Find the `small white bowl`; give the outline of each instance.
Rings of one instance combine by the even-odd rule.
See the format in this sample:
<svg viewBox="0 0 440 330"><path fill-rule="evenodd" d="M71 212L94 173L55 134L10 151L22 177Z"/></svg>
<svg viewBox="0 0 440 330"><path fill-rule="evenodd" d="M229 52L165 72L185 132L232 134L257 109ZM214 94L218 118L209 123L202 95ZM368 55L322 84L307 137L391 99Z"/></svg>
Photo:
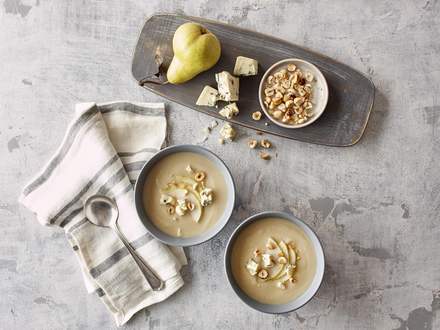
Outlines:
<svg viewBox="0 0 440 330"><path fill-rule="evenodd" d="M269 119L277 125L286 128L301 128L309 125L318 119L325 110L328 100L328 86L325 78L321 71L317 67L311 63L301 59L289 58L290 59L285 59L275 63L266 71L261 80L259 87L259 102L263 111ZM295 64L301 71L312 73L316 80L313 85L312 99L313 107L313 116L303 123L294 125L282 123L283 122L277 120L270 115L264 104L264 85L268 76L285 67L289 64Z"/></svg>

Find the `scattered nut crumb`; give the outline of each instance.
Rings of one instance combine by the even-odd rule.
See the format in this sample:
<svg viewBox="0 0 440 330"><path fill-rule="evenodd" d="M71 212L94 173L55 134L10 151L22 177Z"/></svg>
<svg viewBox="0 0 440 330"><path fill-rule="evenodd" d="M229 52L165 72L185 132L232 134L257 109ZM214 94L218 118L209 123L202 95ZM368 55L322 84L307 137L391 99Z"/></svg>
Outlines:
<svg viewBox="0 0 440 330"><path fill-rule="evenodd" d="M253 139L252 139L248 141L248 144L249 148L254 149L257 145L257 140Z"/></svg>
<svg viewBox="0 0 440 330"><path fill-rule="evenodd" d="M210 123L209 128L210 126L211 130L216 127L218 126L218 122L215 120L214 120Z"/></svg>
<svg viewBox="0 0 440 330"><path fill-rule="evenodd" d="M225 142L223 138L219 138L218 140L219 144L224 144L224 142Z"/></svg>
<svg viewBox="0 0 440 330"><path fill-rule="evenodd" d="M263 114L259 111L256 111L252 113L252 119L256 121L259 121L261 119L262 115Z"/></svg>
<svg viewBox="0 0 440 330"><path fill-rule="evenodd" d="M256 134L259 135L263 135L264 133L260 131L257 131Z"/></svg>
<svg viewBox="0 0 440 330"><path fill-rule="evenodd" d="M266 160L270 160L271 158L270 154L269 154L265 152L260 152L259 154L260 158Z"/></svg>
<svg viewBox="0 0 440 330"><path fill-rule="evenodd" d="M260 144L262 147L267 149L271 147L271 145L270 141L266 139L262 139L260 142Z"/></svg>

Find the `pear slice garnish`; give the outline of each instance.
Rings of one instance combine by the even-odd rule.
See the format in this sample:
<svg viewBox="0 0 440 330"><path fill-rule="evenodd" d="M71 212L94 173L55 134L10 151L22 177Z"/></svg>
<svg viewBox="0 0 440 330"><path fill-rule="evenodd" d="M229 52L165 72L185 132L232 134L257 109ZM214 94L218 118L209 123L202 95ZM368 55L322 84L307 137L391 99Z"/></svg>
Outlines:
<svg viewBox="0 0 440 330"><path fill-rule="evenodd" d="M194 196L193 200L190 201L193 202L195 206L194 210L192 210L190 214L194 221L198 223L200 221L202 214L203 210L201 205L199 201L194 195L192 192L190 192L192 196Z"/></svg>
<svg viewBox="0 0 440 330"><path fill-rule="evenodd" d="M192 186L197 183L194 179L191 178L186 176L182 176L176 175L175 178L176 181L180 183L184 183L189 185Z"/></svg>
<svg viewBox="0 0 440 330"><path fill-rule="evenodd" d="M289 253L289 262L293 265L297 264L296 263L296 253L294 249L289 245L288 247Z"/></svg>
<svg viewBox="0 0 440 330"><path fill-rule="evenodd" d="M288 260L290 259L289 257L289 253L287 245L282 239L279 244L278 244L284 256L287 260L287 263L291 262Z"/></svg>
<svg viewBox="0 0 440 330"><path fill-rule="evenodd" d="M282 276L284 273L285 264L276 264L275 266L270 269L270 275L269 280L275 280Z"/></svg>

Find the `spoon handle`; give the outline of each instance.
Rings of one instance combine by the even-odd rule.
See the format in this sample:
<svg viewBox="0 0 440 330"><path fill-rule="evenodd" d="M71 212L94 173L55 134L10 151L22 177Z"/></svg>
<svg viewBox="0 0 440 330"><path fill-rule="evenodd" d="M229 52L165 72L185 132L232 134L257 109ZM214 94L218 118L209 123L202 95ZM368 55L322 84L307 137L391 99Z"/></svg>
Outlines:
<svg viewBox="0 0 440 330"><path fill-rule="evenodd" d="M136 252L116 225L114 228L118 236L128 250L131 255L139 267L145 278L150 285L153 291L158 291L164 289L164 283L145 263L138 255Z"/></svg>

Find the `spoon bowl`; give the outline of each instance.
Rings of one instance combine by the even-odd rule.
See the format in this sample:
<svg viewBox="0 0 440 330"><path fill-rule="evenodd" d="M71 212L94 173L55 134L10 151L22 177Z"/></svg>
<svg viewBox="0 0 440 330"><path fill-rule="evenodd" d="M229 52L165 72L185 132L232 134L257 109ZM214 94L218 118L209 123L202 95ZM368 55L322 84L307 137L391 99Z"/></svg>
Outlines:
<svg viewBox="0 0 440 330"><path fill-rule="evenodd" d="M117 206L113 200L105 196L100 196L96 195L87 199L84 205L85 214L89 221L98 226L105 227L111 227L116 225L119 215L119 211Z"/></svg>
<svg viewBox="0 0 440 330"><path fill-rule="evenodd" d="M92 195L84 202L84 212L89 221L97 226L110 228L114 230L117 235L129 252L138 266L144 277L154 291L158 291L163 289L165 284L144 261L137 253L130 243L119 229L118 224L119 210L114 200L104 195Z"/></svg>

